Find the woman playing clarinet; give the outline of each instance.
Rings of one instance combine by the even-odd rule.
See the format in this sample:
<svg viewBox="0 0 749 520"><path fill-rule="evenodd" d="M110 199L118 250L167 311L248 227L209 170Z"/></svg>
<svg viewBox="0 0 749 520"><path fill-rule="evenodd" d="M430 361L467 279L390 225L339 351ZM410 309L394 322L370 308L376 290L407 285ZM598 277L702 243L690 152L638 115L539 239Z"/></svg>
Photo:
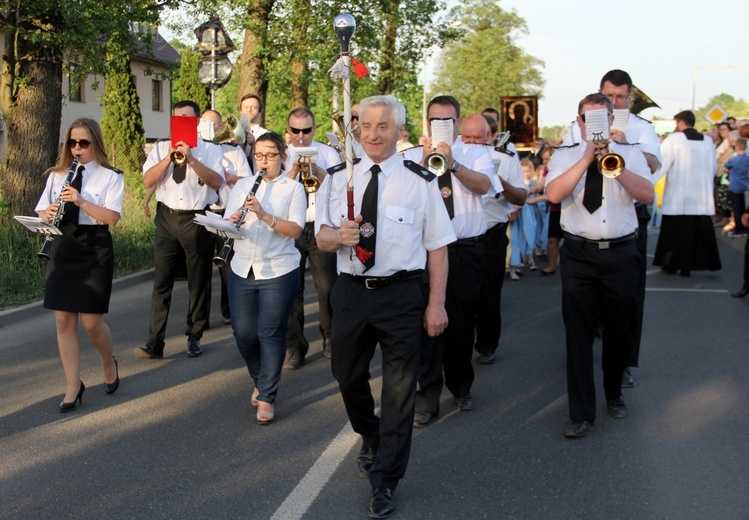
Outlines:
<svg viewBox="0 0 749 520"><path fill-rule="evenodd" d="M124 187L123 175L108 164L101 130L97 122L86 117L73 122L66 132L64 144L58 163L48 170L46 186L35 210L44 221L52 222L60 209L63 213L58 228L63 232L53 240L46 269L44 307L55 311L58 347L66 379L66 392L59 406L60 412L69 412L81 404L85 386L80 377L80 346L78 332L79 320L100 355L106 394L113 394L119 386L118 366L113 354L112 335L102 316L108 312L113 277L114 261L112 240L108 227L117 223L121 216ZM77 166L71 169L75 157L79 158Z"/></svg>

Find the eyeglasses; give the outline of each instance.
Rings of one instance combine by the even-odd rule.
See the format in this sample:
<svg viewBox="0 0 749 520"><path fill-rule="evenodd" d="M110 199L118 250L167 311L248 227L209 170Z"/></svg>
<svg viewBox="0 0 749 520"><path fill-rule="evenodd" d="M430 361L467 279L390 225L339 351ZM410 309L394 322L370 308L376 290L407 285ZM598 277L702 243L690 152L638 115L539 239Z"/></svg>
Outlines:
<svg viewBox="0 0 749 520"><path fill-rule="evenodd" d="M307 135L311 133L313 131L314 127L310 127L302 129L298 129L293 127L289 127L290 132L293 134L303 133L303 134Z"/></svg>
<svg viewBox="0 0 749 520"><path fill-rule="evenodd" d="M69 139L67 143L68 147L73 148L77 145L79 145L81 149L88 149L88 148L91 144L92 143L88 140L84 139L80 140Z"/></svg>
<svg viewBox="0 0 749 520"><path fill-rule="evenodd" d="M428 119L429 123L431 123L435 121L455 121L455 118L449 117L433 117Z"/></svg>
<svg viewBox="0 0 749 520"><path fill-rule="evenodd" d="M352 121L357 120L355 121L359 121L359 116L357 115L352 115L351 118Z"/></svg>
<svg viewBox="0 0 749 520"><path fill-rule="evenodd" d="M269 152L264 154L262 153L254 153L254 158L258 161L262 161L263 159L267 159L268 161L272 161L276 159L280 154L281 153L273 152Z"/></svg>
<svg viewBox="0 0 749 520"><path fill-rule="evenodd" d="M579 116L583 122L586 122L585 113L581 114L579 114ZM614 115L612 113L608 113L608 116L611 117Z"/></svg>

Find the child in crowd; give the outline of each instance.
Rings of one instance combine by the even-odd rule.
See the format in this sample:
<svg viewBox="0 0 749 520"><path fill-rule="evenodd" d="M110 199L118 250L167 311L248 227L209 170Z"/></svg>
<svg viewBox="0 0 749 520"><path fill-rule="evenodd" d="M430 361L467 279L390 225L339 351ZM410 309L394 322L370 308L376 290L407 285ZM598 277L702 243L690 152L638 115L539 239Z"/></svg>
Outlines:
<svg viewBox="0 0 749 520"><path fill-rule="evenodd" d="M729 171L729 184L728 193L731 204L735 227L733 231L728 232L728 236L733 237L742 237L747 236L747 228L741 223L741 218L745 211L745 203L744 194L749 186L749 156L746 155L747 143L747 139L740 137L734 141L735 156L725 162L724 168Z"/></svg>

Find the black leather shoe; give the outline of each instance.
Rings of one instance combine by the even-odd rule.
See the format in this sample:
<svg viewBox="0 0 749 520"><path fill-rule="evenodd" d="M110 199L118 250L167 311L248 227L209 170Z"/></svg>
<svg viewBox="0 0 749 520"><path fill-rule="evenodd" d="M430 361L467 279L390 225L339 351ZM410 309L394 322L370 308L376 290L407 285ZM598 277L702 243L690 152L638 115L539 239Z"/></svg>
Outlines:
<svg viewBox="0 0 749 520"><path fill-rule="evenodd" d="M114 393L118 389L120 382L117 359L113 356L113 360L115 365L116 371L116 378L114 382L110 384L105 382L105 392L110 395Z"/></svg>
<svg viewBox="0 0 749 520"><path fill-rule="evenodd" d="M414 428L425 428L432 424L436 419L437 415L430 412L416 412L414 416L413 425Z"/></svg>
<svg viewBox="0 0 749 520"><path fill-rule="evenodd" d="M369 445L367 446L362 446L357 460L358 468L358 473L361 478L368 478L370 473L374 467L376 462L376 447Z"/></svg>
<svg viewBox="0 0 749 520"><path fill-rule="evenodd" d="M621 388L631 388L635 387L635 381L633 377L629 368L625 368L623 374Z"/></svg>
<svg viewBox="0 0 749 520"><path fill-rule="evenodd" d="M619 419L623 419L627 417L628 412L627 407L622 397L612 400L607 400L607 414L613 418Z"/></svg>
<svg viewBox="0 0 749 520"><path fill-rule="evenodd" d="M739 290L731 293L731 296L735 298L742 298L749 294L749 288L743 287Z"/></svg>
<svg viewBox="0 0 749 520"><path fill-rule="evenodd" d="M59 409L60 413L67 413L71 411L76 408L76 403L82 405L82 395L86 388L82 381L80 382L79 390L73 402L60 402Z"/></svg>
<svg viewBox="0 0 749 520"><path fill-rule="evenodd" d="M495 362L495 354L491 353L483 353L478 356L478 363L481 364L487 365L492 364Z"/></svg>
<svg viewBox="0 0 749 520"><path fill-rule="evenodd" d="M567 438L579 438L583 437L592 431L593 423L588 421L576 421L565 427L564 432L564 436Z"/></svg>
<svg viewBox="0 0 749 520"><path fill-rule="evenodd" d="M460 397L455 400L456 405L460 411L472 411L474 406L474 401L471 395L467 393L467 395Z"/></svg>
<svg viewBox="0 0 749 520"><path fill-rule="evenodd" d="M202 355L203 351L199 340L194 338L189 338L187 344L187 357L197 357Z"/></svg>
<svg viewBox="0 0 749 520"><path fill-rule="evenodd" d="M382 519L390 517L395 511L395 505L392 497L393 491L391 488L374 488L372 492L368 516L375 519Z"/></svg>
<svg viewBox="0 0 749 520"><path fill-rule="evenodd" d="M331 357L331 341L328 337L323 339L322 351L325 358L330 359Z"/></svg>
<svg viewBox="0 0 749 520"><path fill-rule="evenodd" d="M305 359L303 355L298 351L292 351L289 355L287 359L282 368L286 371L296 370L305 364Z"/></svg>
<svg viewBox="0 0 749 520"><path fill-rule="evenodd" d="M146 342L145 346L141 347L135 349L135 355L137 358L150 359L163 359L164 342L150 340Z"/></svg>

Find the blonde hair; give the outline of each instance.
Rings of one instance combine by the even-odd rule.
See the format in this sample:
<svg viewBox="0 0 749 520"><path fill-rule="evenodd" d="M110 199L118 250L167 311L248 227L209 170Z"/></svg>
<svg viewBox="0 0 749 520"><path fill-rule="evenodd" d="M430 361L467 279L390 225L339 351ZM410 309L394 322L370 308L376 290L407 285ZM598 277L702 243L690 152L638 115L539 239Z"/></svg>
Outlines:
<svg viewBox="0 0 749 520"><path fill-rule="evenodd" d="M93 150L93 160L102 166L112 168L109 162L105 151L103 135L99 124L95 120L88 118L79 118L72 123L67 129L58 161L56 165L48 169L45 173L58 172L63 172L67 170L73 161L73 155L68 144L72 129L77 128L83 128L88 132Z"/></svg>

